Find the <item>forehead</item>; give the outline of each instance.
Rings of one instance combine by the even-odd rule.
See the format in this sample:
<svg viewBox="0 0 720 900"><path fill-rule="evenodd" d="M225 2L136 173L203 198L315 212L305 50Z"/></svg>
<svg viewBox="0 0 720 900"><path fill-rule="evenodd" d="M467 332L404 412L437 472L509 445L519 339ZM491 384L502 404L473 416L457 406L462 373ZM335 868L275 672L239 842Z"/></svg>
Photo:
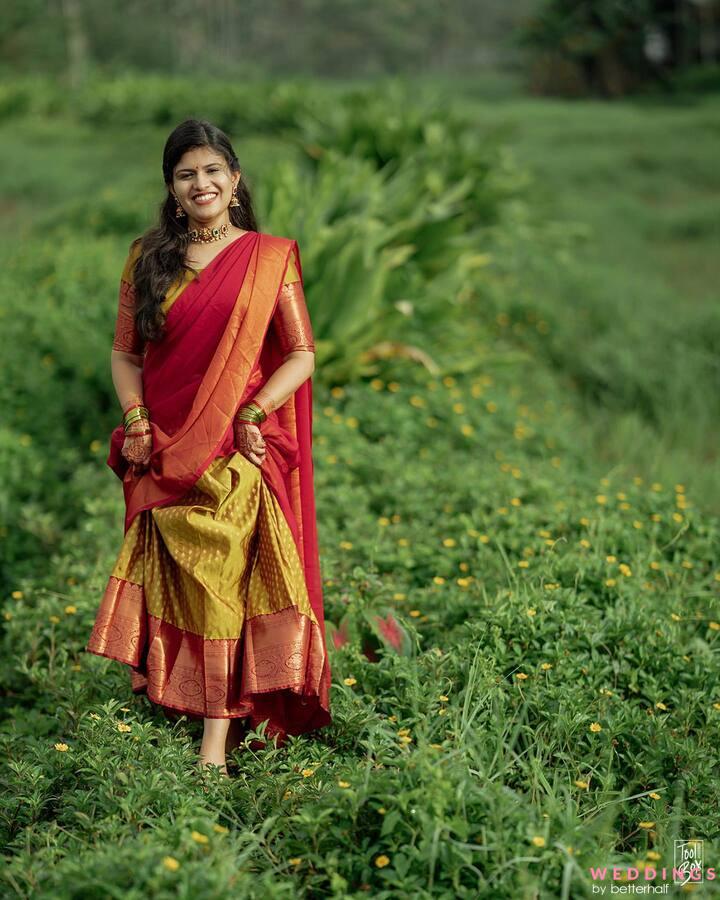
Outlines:
<svg viewBox="0 0 720 900"><path fill-rule="evenodd" d="M175 172L185 169L195 169L215 163L226 164L223 155L209 147L197 147L186 151L178 161L174 169Z"/></svg>

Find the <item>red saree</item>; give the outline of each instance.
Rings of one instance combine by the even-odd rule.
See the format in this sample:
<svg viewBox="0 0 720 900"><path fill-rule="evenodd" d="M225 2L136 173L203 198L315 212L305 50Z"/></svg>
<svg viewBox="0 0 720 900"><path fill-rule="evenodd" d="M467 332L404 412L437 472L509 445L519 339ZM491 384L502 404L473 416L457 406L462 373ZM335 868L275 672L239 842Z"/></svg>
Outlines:
<svg viewBox="0 0 720 900"><path fill-rule="evenodd" d="M238 408L252 399L285 356L273 320L288 265L294 260L301 278L300 252L295 240L249 231L225 247L178 295L167 312L165 338L147 345L143 365L143 396L150 418L154 446L147 471L136 477L120 452L125 435L121 424L112 432L108 464L122 480L126 507L124 552L108 582L86 650L129 664L133 691L146 693L153 702L193 717L248 718L253 729L268 718L267 736L303 733L330 723L330 667L327 653L314 498L312 449L312 384L310 378L259 426L266 443L266 458L259 468L245 458L235 447L233 420Z"/></svg>

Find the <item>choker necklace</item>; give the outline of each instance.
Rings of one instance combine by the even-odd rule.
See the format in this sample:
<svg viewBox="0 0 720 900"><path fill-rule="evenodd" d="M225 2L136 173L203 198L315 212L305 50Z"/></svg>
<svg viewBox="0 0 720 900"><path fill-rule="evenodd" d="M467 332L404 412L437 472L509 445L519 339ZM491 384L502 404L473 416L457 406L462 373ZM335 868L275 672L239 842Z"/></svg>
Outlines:
<svg viewBox="0 0 720 900"><path fill-rule="evenodd" d="M198 229L192 229L187 232L190 242L207 243L223 239L229 234L229 226L225 223L220 226L213 228L205 227Z"/></svg>

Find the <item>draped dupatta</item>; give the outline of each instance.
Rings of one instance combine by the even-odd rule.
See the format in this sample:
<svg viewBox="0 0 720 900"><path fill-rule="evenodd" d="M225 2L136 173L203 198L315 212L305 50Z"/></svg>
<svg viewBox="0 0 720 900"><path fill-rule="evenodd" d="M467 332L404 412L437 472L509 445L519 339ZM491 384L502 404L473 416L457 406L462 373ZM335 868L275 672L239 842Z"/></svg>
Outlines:
<svg viewBox="0 0 720 900"><path fill-rule="evenodd" d="M302 278L299 250L296 240L250 231L228 245L176 298L167 312L165 337L147 345L142 372L144 402L149 412L153 446L148 469L136 476L121 453L125 431L121 424L112 433L107 463L122 481L126 506L125 533L140 512L173 503L192 487L213 460L236 450L232 420L240 406L249 401L283 360L283 353L271 324L289 260L293 252ZM324 614L314 498L312 448L312 383L309 377L281 407L271 413L260 426L266 445L266 457L259 470L276 497L292 533L303 566L310 604L317 618L325 647ZM328 699L331 673L325 648L326 663L322 675L321 705L313 728L330 722Z"/></svg>

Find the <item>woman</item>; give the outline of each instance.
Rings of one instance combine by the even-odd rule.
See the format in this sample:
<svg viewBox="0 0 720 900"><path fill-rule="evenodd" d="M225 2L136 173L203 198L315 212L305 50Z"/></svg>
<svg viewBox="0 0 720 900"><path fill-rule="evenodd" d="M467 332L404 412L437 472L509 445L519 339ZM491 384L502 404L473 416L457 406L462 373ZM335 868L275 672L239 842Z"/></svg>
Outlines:
<svg viewBox="0 0 720 900"><path fill-rule="evenodd" d="M258 232L249 194L228 136L207 122L191 119L178 126L166 141L162 168L168 191L157 224L133 243L123 272L112 360L113 380L125 421L112 432L108 464L122 480L126 507L124 540L101 602L86 650L129 664L132 687L166 709L205 721L199 765L217 766L227 776L226 750L238 745L240 719L247 718L252 729L267 719L267 736L303 733L330 723L329 695L330 669L326 646L316 527L311 449L313 337L302 288L302 270L297 241Z"/></svg>

